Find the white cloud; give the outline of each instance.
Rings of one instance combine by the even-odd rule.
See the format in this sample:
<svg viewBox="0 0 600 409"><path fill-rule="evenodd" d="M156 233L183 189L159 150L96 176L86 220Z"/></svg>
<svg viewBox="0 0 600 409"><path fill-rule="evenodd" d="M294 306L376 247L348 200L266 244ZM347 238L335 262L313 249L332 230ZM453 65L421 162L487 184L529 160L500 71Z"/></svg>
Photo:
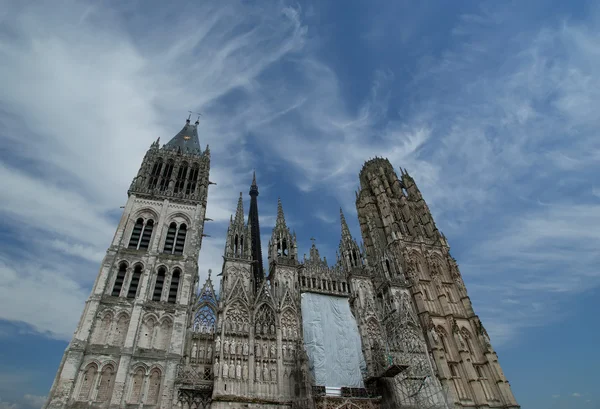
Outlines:
<svg viewBox="0 0 600 409"><path fill-rule="evenodd" d="M29 404L30 404L32 408L41 408L45 404L47 397L45 396L41 396L29 394L25 394L24 396L24 400Z"/></svg>

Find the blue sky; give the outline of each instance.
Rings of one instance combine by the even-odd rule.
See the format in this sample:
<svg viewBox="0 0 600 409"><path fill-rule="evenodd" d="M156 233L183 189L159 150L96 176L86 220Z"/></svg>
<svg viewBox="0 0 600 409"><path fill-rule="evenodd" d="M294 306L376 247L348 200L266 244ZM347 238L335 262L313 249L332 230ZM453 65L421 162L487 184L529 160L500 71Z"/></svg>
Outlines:
<svg viewBox="0 0 600 409"><path fill-rule="evenodd" d="M307 252L313 235L322 254L334 261L340 234L338 210L342 206L353 234L358 238L354 193L363 161L375 156L387 156L396 169L404 167L414 176L458 261L475 308L488 329L514 393L524 409L571 409L600 408L597 347L600 286L600 184L595 177L600 169L600 9L591 1L468 2L356 1L221 1L217 2L99 1L0 1L0 229L0 409L38 409L49 389L63 352L75 328L126 199L126 191L153 139L167 140L180 130L188 110L204 112L199 132L201 145L211 144L212 166L207 216L211 219L200 257L201 278L211 268L218 273L229 215L234 212L240 190L244 192L246 211L252 170L257 172L264 249L273 226L280 195L288 223L298 234L300 254Z"/></svg>

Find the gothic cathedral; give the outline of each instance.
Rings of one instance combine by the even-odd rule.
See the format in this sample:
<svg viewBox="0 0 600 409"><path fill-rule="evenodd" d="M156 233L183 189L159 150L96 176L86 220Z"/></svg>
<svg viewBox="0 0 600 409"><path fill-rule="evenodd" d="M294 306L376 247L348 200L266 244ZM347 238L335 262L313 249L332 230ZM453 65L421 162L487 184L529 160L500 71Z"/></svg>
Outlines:
<svg viewBox="0 0 600 409"><path fill-rule="evenodd" d="M330 265L313 243L308 256L299 257L296 235L286 225L282 204L279 200L277 218L268 246L268 264L263 267L258 210L258 188L255 177L250 185L250 211L246 220L241 195L228 229L218 294L214 288L210 269L207 280L198 291L198 257L202 242L209 185L210 151L199 146L198 121L192 124L188 118L182 130L161 148L158 140L151 145L131 185L124 211L72 340L64 354L44 409L91 408L215 409L262 408L279 409L519 408L483 325L474 312L455 259L450 255L447 240L437 229L428 208L412 177L402 169L400 179L387 159L375 158L363 164L356 204L363 242L360 246L352 236L340 209L341 237L336 262Z"/></svg>

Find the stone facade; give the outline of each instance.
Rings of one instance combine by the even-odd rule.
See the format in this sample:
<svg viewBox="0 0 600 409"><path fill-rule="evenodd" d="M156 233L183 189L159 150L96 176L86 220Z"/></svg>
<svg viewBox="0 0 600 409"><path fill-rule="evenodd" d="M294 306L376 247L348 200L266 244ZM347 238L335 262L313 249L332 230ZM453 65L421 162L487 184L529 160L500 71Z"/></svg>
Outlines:
<svg viewBox="0 0 600 409"><path fill-rule="evenodd" d="M352 237L341 210L341 238L336 262L330 266L313 243L308 257L299 258L296 237L287 227L281 201L268 249L268 276L264 277L260 252L256 178L251 185L251 213L246 223L241 194L227 233L219 295L214 290L211 273L199 292L194 291L198 283L198 260L203 234L209 182L210 152L199 148L197 126L187 121L182 130L162 148L157 141L151 145L131 186L125 209L77 328L59 366L45 409L84 408L131 408L135 407L200 409L275 408L518 408L483 325L474 313L459 271L444 236L439 232L413 179L404 171L399 179L388 161L379 158L366 162L360 174L361 188L356 201L363 242L362 248ZM306 291L347 299L357 324L366 365L364 372L365 389L344 387L331 393L327 385L315 385L304 343L300 295Z"/></svg>

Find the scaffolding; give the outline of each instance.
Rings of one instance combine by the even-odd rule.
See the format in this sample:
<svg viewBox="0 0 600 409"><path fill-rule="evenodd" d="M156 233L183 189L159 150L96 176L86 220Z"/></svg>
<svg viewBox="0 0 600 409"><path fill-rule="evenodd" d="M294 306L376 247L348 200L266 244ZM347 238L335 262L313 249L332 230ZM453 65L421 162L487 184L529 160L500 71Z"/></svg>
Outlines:
<svg viewBox="0 0 600 409"><path fill-rule="evenodd" d="M386 314L382 324L383 334L381 343L375 343L373 350L373 357L374 375L366 380L370 384L378 383L384 392L382 407L409 409L449 409L447 398L448 391L443 388L435 373L427 348L422 331L413 313L409 303L402 303L405 308L390 311ZM389 400L394 403L386 404Z"/></svg>

